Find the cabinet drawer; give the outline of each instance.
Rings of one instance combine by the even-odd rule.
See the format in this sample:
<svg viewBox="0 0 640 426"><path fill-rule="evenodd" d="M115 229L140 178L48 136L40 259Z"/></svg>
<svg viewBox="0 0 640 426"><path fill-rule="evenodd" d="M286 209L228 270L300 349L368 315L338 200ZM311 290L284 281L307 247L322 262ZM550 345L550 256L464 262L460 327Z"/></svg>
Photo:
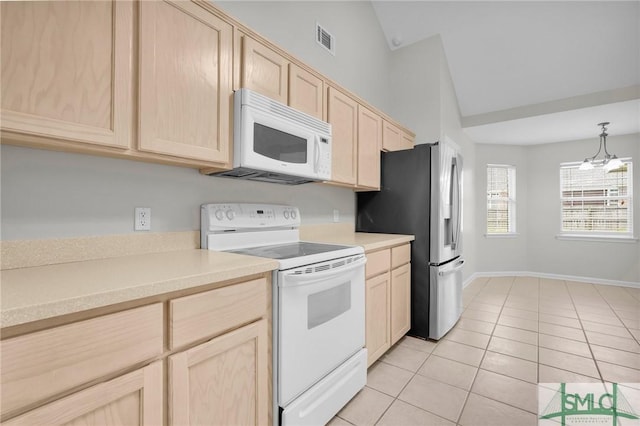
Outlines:
<svg viewBox="0 0 640 426"><path fill-rule="evenodd" d="M391 250L387 249L382 250L366 254L367 259L366 268L366 277L368 278L379 274L388 271L390 268L390 251Z"/></svg>
<svg viewBox="0 0 640 426"><path fill-rule="evenodd" d="M13 338L2 341L1 353L2 357L1 373L2 401L3 416L28 405L41 401L83 384L160 355L163 350L163 321L162 304L155 304L104 316Z"/></svg>
<svg viewBox="0 0 640 426"><path fill-rule="evenodd" d="M410 244L406 244L399 246L391 248L391 267L394 268L410 262L411 254Z"/></svg>
<svg viewBox="0 0 640 426"><path fill-rule="evenodd" d="M267 284L266 279L262 278L172 300L170 304L170 317L169 326L170 338L169 347L173 349L207 337L212 336L260 318L266 314L267 304Z"/></svg>

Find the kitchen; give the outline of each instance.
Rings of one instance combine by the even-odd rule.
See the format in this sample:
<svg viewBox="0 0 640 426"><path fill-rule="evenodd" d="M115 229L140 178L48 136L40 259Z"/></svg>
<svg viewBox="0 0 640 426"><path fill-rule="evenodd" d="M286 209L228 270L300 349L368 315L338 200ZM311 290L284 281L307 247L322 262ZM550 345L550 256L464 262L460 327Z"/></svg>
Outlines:
<svg viewBox="0 0 640 426"><path fill-rule="evenodd" d="M152 232L181 234L199 229L200 205L207 202L261 202L299 206L305 224L337 223L353 226L357 214L352 189L316 184L288 187L207 177L191 169L100 157L14 147L2 145L2 240L70 238L128 234L132 232L133 207L150 206ZM477 154L484 153L485 147L476 147L455 123L459 118L455 106L451 84L445 74L432 76L438 87L443 80L441 96L443 110L430 114L428 120L439 118L438 122L426 123L424 119L411 116L412 111L397 104L406 103L411 87L383 90L390 86L387 75L403 75L402 61L393 59L410 53L388 50L370 4L355 2L340 4L340 13L335 13L336 3L330 8L317 4L289 4L285 13L302 18L288 21L287 25L314 25L317 19L338 38L336 59L318 48L314 40L290 36L303 31L287 27L275 19L262 19L269 13L276 17L284 12L275 8L248 6L236 5L237 11L230 9L229 13L376 106L391 106L386 112L422 135L421 140L436 140L442 130L452 136L461 147L465 158L465 206L475 206L484 202L473 185ZM464 209L464 232L466 262L464 280L471 278L474 272L515 270L498 268L484 269L477 259L482 256L483 226L476 221L474 209ZM427 59L443 65L444 55L436 39L421 46L433 55ZM630 150L624 155L637 157L637 140L625 141ZM615 278L621 281L638 281L638 272ZM631 258L638 253L636 244L628 246ZM549 271L565 275L578 275L567 272ZM586 156L581 148L579 156ZM420 78L409 74L408 78Z"/></svg>

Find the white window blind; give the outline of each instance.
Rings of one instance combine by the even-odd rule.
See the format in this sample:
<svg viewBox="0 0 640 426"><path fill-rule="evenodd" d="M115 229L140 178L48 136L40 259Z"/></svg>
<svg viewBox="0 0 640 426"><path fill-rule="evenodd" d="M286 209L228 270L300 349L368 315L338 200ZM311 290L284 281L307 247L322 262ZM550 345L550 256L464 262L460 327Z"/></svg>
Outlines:
<svg viewBox="0 0 640 426"><path fill-rule="evenodd" d="M508 234L516 232L516 170L514 166L506 165L487 165L487 234Z"/></svg>
<svg viewBox="0 0 640 426"><path fill-rule="evenodd" d="M632 213L632 164L631 159L623 159L624 166L608 173L600 166L590 170L579 170L580 163L569 163L561 164L560 171L561 205L561 231L566 234L614 236L632 236L633 232Z"/></svg>

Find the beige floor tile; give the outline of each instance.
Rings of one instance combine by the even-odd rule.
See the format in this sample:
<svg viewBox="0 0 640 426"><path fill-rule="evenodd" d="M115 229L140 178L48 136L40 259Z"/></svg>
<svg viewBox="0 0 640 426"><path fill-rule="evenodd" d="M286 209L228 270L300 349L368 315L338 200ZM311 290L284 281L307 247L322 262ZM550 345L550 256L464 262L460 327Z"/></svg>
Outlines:
<svg viewBox="0 0 640 426"><path fill-rule="evenodd" d="M419 408L415 407L400 400L395 400L377 424L377 426L454 426L456 424Z"/></svg>
<svg viewBox="0 0 640 426"><path fill-rule="evenodd" d="M511 299L506 301L504 306L512 309L527 310L535 312L538 312L538 303L534 298L533 301L515 300Z"/></svg>
<svg viewBox="0 0 640 426"><path fill-rule="evenodd" d="M591 352L587 343L550 335L540 334L539 337L539 346L545 348L573 354L585 357L591 357Z"/></svg>
<svg viewBox="0 0 640 426"><path fill-rule="evenodd" d="M583 383L600 382L600 379L582 375L577 373L541 364L538 366L539 372L539 383Z"/></svg>
<svg viewBox="0 0 640 426"><path fill-rule="evenodd" d="M640 370L638 370L622 366L601 361L597 361L598 366L602 375L604 381L608 382L625 383L640 383Z"/></svg>
<svg viewBox="0 0 640 426"><path fill-rule="evenodd" d="M391 396L396 397L411 379L413 377L413 373L404 369L382 362L378 362L369 368L367 376L367 386L376 390L382 392Z"/></svg>
<svg viewBox="0 0 640 426"><path fill-rule="evenodd" d="M481 302L473 302L469 304L468 308L474 310L495 313L499 314L501 310L501 306L489 304L479 303Z"/></svg>
<svg viewBox="0 0 640 426"><path fill-rule="evenodd" d="M484 350L459 343L450 341L441 341L436 348L433 353L435 355L452 360L477 367L479 366L484 354Z"/></svg>
<svg viewBox="0 0 640 426"><path fill-rule="evenodd" d="M639 343L640 341L640 330L630 329L628 330Z"/></svg>
<svg viewBox="0 0 640 426"><path fill-rule="evenodd" d="M461 389L420 375L416 375L405 388L399 396L398 399L452 421L456 422L461 412L468 393L468 392Z"/></svg>
<svg viewBox="0 0 640 426"><path fill-rule="evenodd" d="M458 328L490 335L493 331L495 324L493 323L482 321L465 318L460 318L456 326Z"/></svg>
<svg viewBox="0 0 640 426"><path fill-rule="evenodd" d="M486 348L490 339L489 335L461 329L454 329L449 332L445 338L447 340L465 344L483 349L487 349Z"/></svg>
<svg viewBox="0 0 640 426"><path fill-rule="evenodd" d="M539 310L539 314L550 314L556 316L564 317L569 318L578 319L578 315L576 311L571 307L565 308L561 307L549 306L541 304Z"/></svg>
<svg viewBox="0 0 640 426"><path fill-rule="evenodd" d="M488 350L524 359L530 361L537 362L538 358L538 347L534 345L518 342L511 340L493 336L488 346Z"/></svg>
<svg viewBox="0 0 640 426"><path fill-rule="evenodd" d="M470 390L478 368L434 355L429 357L417 373L425 376L466 390Z"/></svg>
<svg viewBox="0 0 640 426"><path fill-rule="evenodd" d="M538 344L538 333L536 332L500 325L498 323L492 335L529 344L536 345Z"/></svg>
<svg viewBox="0 0 640 426"><path fill-rule="evenodd" d="M469 397L459 422L460 426L536 426L538 423L536 415L499 402L472 393Z"/></svg>
<svg viewBox="0 0 640 426"><path fill-rule="evenodd" d="M540 364L548 365L557 368L575 372L576 373L596 378L600 377L593 359L544 348L539 349Z"/></svg>
<svg viewBox="0 0 640 426"><path fill-rule="evenodd" d="M396 345L381 357L381 361L413 372L417 371L429 355L429 353L418 351L404 346Z"/></svg>
<svg viewBox="0 0 640 426"><path fill-rule="evenodd" d="M538 330L538 320L532 320L526 319L506 316L504 314L499 317L498 324L501 325L517 328L537 332Z"/></svg>
<svg viewBox="0 0 640 426"><path fill-rule="evenodd" d="M584 330L589 331L597 332L616 336L626 338L632 338L626 328L613 326L604 324L596 323L588 321L582 321L582 323Z"/></svg>
<svg viewBox="0 0 640 426"><path fill-rule="evenodd" d="M472 393L478 394L516 407L533 413L537 413L537 385L499 374L481 369L478 374L472 388Z"/></svg>
<svg viewBox="0 0 640 426"><path fill-rule="evenodd" d="M616 309L615 311L619 318L624 319L628 319L632 320L634 319L640 321L640 310L634 310Z"/></svg>
<svg viewBox="0 0 640 426"><path fill-rule="evenodd" d="M539 316L539 321L542 322L558 325L574 328L580 329L582 328L579 320L574 318L569 318L562 316L555 315L546 313L541 313Z"/></svg>
<svg viewBox="0 0 640 426"><path fill-rule="evenodd" d="M529 311L520 309L516 309L507 307L504 307L501 312L501 315L531 320L538 320L538 313L534 311Z"/></svg>
<svg viewBox="0 0 640 426"><path fill-rule="evenodd" d="M462 313L462 317L465 318L483 321L494 323L498 320L498 314L489 312L481 311L471 309L467 309Z"/></svg>
<svg viewBox="0 0 640 426"><path fill-rule="evenodd" d="M472 303L474 302L493 305L499 306L503 306L506 296L505 294L481 293L474 298Z"/></svg>
<svg viewBox="0 0 640 426"><path fill-rule="evenodd" d="M640 346L634 339L618 337L589 331L586 332L588 342L591 344L608 347L612 348L631 352L640 353Z"/></svg>
<svg viewBox="0 0 640 426"><path fill-rule="evenodd" d="M604 315L588 313L579 313L580 319L584 321L588 321L592 322L620 327L624 327L623 323L618 319L613 312Z"/></svg>
<svg viewBox="0 0 640 426"><path fill-rule="evenodd" d="M410 336L403 336L397 344L397 345L422 352L431 353L436 346L437 342L429 341L423 339Z"/></svg>
<svg viewBox="0 0 640 426"><path fill-rule="evenodd" d="M546 323L539 323L539 333L541 333L578 341L586 342L583 330L564 326Z"/></svg>
<svg viewBox="0 0 640 426"><path fill-rule="evenodd" d="M339 417L357 426L374 425L393 401L393 398L387 395L365 386L338 414Z"/></svg>
<svg viewBox="0 0 640 426"><path fill-rule="evenodd" d="M611 348L594 345L591 345L591 349L593 353L593 357L598 361L603 361L609 363L640 370L640 354L632 352L623 351Z"/></svg>
<svg viewBox="0 0 640 426"><path fill-rule="evenodd" d="M482 369L490 371L532 383L537 383L538 369L537 363L525 360L494 352L487 351L481 365Z"/></svg>
<svg viewBox="0 0 640 426"><path fill-rule="evenodd" d="M337 416L336 416L325 426L351 426L352 424L344 420Z"/></svg>
<svg viewBox="0 0 640 426"><path fill-rule="evenodd" d="M636 319L632 319L622 318L621 320L625 327L626 326L627 328L636 329L640 329L640 320Z"/></svg>

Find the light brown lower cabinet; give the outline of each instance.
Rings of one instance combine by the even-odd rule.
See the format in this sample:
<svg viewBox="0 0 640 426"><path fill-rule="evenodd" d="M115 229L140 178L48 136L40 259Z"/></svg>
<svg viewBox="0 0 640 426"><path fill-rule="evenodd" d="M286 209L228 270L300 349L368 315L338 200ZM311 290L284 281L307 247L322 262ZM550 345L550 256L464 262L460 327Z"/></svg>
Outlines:
<svg viewBox="0 0 640 426"><path fill-rule="evenodd" d="M366 331L365 344L368 351L368 367L377 360L394 344L409 331L411 318L411 283L410 260L410 244L405 244L390 248L367 253L365 314L366 318Z"/></svg>
<svg viewBox="0 0 640 426"><path fill-rule="evenodd" d="M169 357L169 425L266 425L268 421L268 345L267 319L263 319L192 348Z"/></svg>
<svg viewBox="0 0 640 426"><path fill-rule="evenodd" d="M163 424L163 384L162 363L158 361L147 366L113 379L78 392L4 422L2 425L13 426L23 425L27 426L38 425L100 425L155 426Z"/></svg>

